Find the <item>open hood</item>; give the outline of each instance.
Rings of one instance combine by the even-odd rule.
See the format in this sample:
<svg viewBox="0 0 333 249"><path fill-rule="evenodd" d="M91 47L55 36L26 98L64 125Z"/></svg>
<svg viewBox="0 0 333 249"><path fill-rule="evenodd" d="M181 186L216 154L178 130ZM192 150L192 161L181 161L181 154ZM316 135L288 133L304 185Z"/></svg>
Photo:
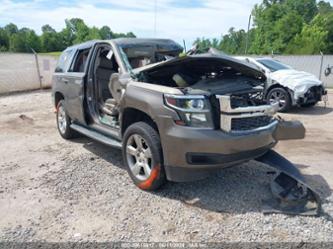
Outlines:
<svg viewBox="0 0 333 249"><path fill-rule="evenodd" d="M165 61L152 64L142 67L134 69L132 72L137 75L144 72L147 73L151 73L156 72L160 70L166 71L167 73L168 69L172 70L176 67L181 66L194 67L198 67L200 70L200 64L202 68L209 68L209 66L212 70L221 70L221 71L225 68L231 68L236 71L241 75L263 80L267 80L265 74L252 65L246 64L240 61L226 55L221 55L210 53L204 54L191 55L176 57L169 59Z"/></svg>

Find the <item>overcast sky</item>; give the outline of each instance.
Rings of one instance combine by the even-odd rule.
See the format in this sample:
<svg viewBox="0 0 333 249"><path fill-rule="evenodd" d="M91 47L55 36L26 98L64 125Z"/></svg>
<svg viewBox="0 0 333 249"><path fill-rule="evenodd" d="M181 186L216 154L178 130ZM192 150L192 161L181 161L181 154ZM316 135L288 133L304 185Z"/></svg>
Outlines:
<svg viewBox="0 0 333 249"><path fill-rule="evenodd" d="M0 27L12 22L16 24L21 28L25 26L33 29L40 34L42 25L49 24L59 32L65 25L64 18L80 17L90 26L95 26L100 27L107 24L114 32L125 32L132 31L139 37L155 37L154 28L154 11L155 7L154 0L100 0L94 1L82 0L66 1L34 0L30 1L24 0L0 0ZM157 4L156 21L156 37L161 38L170 38L180 42L185 39L187 44L191 44L196 37L205 37L209 38L220 37L222 33L226 33L230 27L241 28L246 29L249 15L254 5L262 0L156 0ZM332 4L333 0L329 0Z"/></svg>

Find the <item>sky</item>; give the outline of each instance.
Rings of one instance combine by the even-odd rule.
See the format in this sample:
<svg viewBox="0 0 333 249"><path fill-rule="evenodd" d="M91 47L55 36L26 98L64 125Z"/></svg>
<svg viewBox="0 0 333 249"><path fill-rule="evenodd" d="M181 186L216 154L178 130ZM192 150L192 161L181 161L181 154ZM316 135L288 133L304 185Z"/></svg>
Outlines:
<svg viewBox="0 0 333 249"><path fill-rule="evenodd" d="M19 28L26 27L34 29L40 35L42 25L49 24L59 32L65 25L64 19L76 17L83 19L87 25L101 27L106 24L115 32L127 32L131 31L139 37L152 38L169 38L182 43L183 39L189 47L197 37L218 38L223 34L227 33L230 27L247 29L248 18L254 5L262 0L156 0L156 5L154 0L98 0L94 1L84 0L55 1L47 0L0 0L0 26L3 26L11 22L15 23ZM155 8L156 10L156 33L155 30ZM329 0L332 4L333 0Z"/></svg>

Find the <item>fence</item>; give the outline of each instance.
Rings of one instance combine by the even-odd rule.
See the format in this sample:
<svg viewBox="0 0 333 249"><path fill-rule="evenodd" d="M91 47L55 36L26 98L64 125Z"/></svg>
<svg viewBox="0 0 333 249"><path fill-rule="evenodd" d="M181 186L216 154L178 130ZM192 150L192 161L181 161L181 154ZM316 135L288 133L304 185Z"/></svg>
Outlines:
<svg viewBox="0 0 333 249"><path fill-rule="evenodd" d="M5 53L0 53L0 93L7 93L17 91L30 90L42 88L46 88L51 86L52 74L55 68L58 57L42 55L38 55L37 60L33 54ZM322 68L321 65L321 55L312 55L300 56L296 55L286 56L279 55L273 57L295 68L296 69L309 72L315 75L323 81L326 86L333 87L333 76L332 74L326 77L324 74L325 69L329 66L333 66L333 55L325 55L323 58ZM39 65L39 69L38 71L37 65Z"/></svg>
<svg viewBox="0 0 333 249"><path fill-rule="evenodd" d="M0 93L6 93L18 91L38 89L41 88L47 88L51 86L52 77L57 61L57 57L51 56L42 55L38 55L36 58L34 54L12 53L0 53Z"/></svg>

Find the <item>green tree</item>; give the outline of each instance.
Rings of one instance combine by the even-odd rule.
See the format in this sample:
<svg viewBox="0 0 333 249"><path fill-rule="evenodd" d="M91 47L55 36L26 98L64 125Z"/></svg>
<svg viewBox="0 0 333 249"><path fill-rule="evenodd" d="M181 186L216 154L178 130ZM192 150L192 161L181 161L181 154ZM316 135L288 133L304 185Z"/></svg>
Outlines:
<svg viewBox="0 0 333 249"><path fill-rule="evenodd" d="M234 28L230 28L228 34L227 34L222 37L222 41L219 43L218 48L219 49L226 53L235 54L240 54L244 53L245 49L246 37L246 32L242 29L237 31L236 32ZM219 42L215 41L215 45Z"/></svg>
<svg viewBox="0 0 333 249"><path fill-rule="evenodd" d="M125 37L130 38L136 38L136 35L132 32L127 32Z"/></svg>
<svg viewBox="0 0 333 249"><path fill-rule="evenodd" d="M308 31L309 27L303 29L303 26L311 23L314 18L320 10L315 0L290 0L270 1L266 0L261 4L255 6L252 13L254 17L255 34L253 40L251 40L251 51L257 53L262 53L266 54L271 52L280 53L291 52L292 47L296 49L295 44L296 35L299 42L300 40L300 35L303 31L303 35Z"/></svg>
<svg viewBox="0 0 333 249"><path fill-rule="evenodd" d="M42 50L41 41L40 37L34 32L36 31L31 30L27 33L26 40L28 47L33 49L37 52L40 52Z"/></svg>
<svg viewBox="0 0 333 249"><path fill-rule="evenodd" d="M316 0L287 0L282 4L285 5L285 6L287 13L291 11L295 12L296 13L301 16L306 23L309 23L314 17L318 12L318 10Z"/></svg>
<svg viewBox="0 0 333 249"><path fill-rule="evenodd" d="M10 23L3 27L0 27L0 51L27 52L32 52L31 47L37 52L46 52L61 51L72 45L94 39L109 39L121 37L135 37L134 32L122 33L118 33L112 32L111 28L105 25L100 29L97 27L88 27L81 18L72 18L70 19L65 19L65 27L58 33L54 28L47 24L42 26L42 35L38 36L33 30L24 27L20 29L14 24Z"/></svg>
<svg viewBox="0 0 333 249"><path fill-rule="evenodd" d="M273 47L273 43L279 36L279 32L276 32L277 30L273 28L276 24L277 21L281 19L284 15L285 10L283 5L279 2L268 1L264 1L261 5L255 5L253 12L252 10L253 20L256 30L256 34L253 41L250 49L256 53L271 53L271 51L276 49Z"/></svg>
<svg viewBox="0 0 333 249"><path fill-rule="evenodd" d="M212 47L212 43L209 39L202 37L204 38L198 38L194 41L194 45L198 46L197 47L197 50L202 53L207 52L210 47Z"/></svg>
<svg viewBox="0 0 333 249"><path fill-rule="evenodd" d="M7 51L9 50L9 38L8 34L5 30L4 28L0 28L0 52Z"/></svg>
<svg viewBox="0 0 333 249"><path fill-rule="evenodd" d="M318 8L318 13L321 14L327 14L333 11L333 9L329 2L321 1L317 4Z"/></svg>
<svg viewBox="0 0 333 249"><path fill-rule="evenodd" d="M85 41L89 40L89 27L85 24L83 20L79 18L72 18L66 20L69 28L71 30L73 38L73 44L81 43Z"/></svg>
<svg viewBox="0 0 333 249"><path fill-rule="evenodd" d="M15 24L11 23L7 24L4 28L4 30L8 33L6 34L11 35L13 34L18 33L18 28Z"/></svg>
<svg viewBox="0 0 333 249"><path fill-rule="evenodd" d="M328 53L333 53L333 10L329 11L319 11L319 12L308 25L304 26L301 33L295 36L293 42L288 49L287 52L292 53L309 54L313 54L321 52Z"/></svg>
<svg viewBox="0 0 333 249"><path fill-rule="evenodd" d="M227 34L222 35L220 39L212 39L198 38L195 42L200 49L206 51L210 46L215 47L229 54L244 54L246 41L248 38L248 52L255 54L284 53L306 53L310 54L322 51L325 53L333 53L333 8L329 2L321 1L317 2L314 0L263 0L261 4L255 5L252 12L253 20L253 25L248 34L243 30L230 29Z"/></svg>
<svg viewBox="0 0 333 249"><path fill-rule="evenodd" d="M41 45L42 49L40 49L44 52L49 52L58 51L62 49L62 42L61 37L50 25L46 24L47 25L42 26L42 32L43 32L41 36Z"/></svg>
<svg viewBox="0 0 333 249"><path fill-rule="evenodd" d="M107 40L108 39L112 39L112 32L109 26L103 26L99 31L101 39Z"/></svg>
<svg viewBox="0 0 333 249"><path fill-rule="evenodd" d="M290 53L299 54L317 54L321 51L325 50L327 45L325 42L327 38L328 32L326 31L322 28L315 25L305 25L303 28L301 33L296 35L294 39L293 44L291 44L289 49Z"/></svg>
<svg viewBox="0 0 333 249"><path fill-rule="evenodd" d="M276 22L274 27L272 27L272 34L274 34L275 39L271 41L270 42L272 51L281 52L279 53L284 52L293 38L302 31L303 22L302 17L295 12L294 13L293 11L288 13L281 18L277 21Z"/></svg>
<svg viewBox="0 0 333 249"><path fill-rule="evenodd" d="M26 38L24 33L22 32L20 33L15 33L10 36L10 46L9 50L13 52L27 52L27 45L25 39Z"/></svg>
<svg viewBox="0 0 333 249"><path fill-rule="evenodd" d="M93 27L89 29L88 36L84 39L88 40L101 39L102 39L101 35L100 34L100 30L98 28L94 27Z"/></svg>

